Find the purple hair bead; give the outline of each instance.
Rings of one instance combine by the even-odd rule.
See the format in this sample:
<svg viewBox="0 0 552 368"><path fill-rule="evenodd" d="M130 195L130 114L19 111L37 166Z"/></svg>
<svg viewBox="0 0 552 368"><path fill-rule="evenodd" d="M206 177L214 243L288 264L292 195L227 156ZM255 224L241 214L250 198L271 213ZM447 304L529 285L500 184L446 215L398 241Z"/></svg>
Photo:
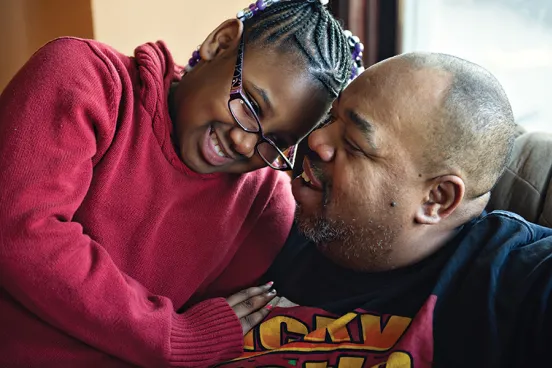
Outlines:
<svg viewBox="0 0 552 368"><path fill-rule="evenodd" d="M260 11L262 11L266 9L266 5L263 0L257 0L256 5L257 9Z"/></svg>
<svg viewBox="0 0 552 368"><path fill-rule="evenodd" d="M355 46L355 51L360 53L361 52L364 50L364 45L361 43L357 43Z"/></svg>
<svg viewBox="0 0 552 368"><path fill-rule="evenodd" d="M200 57L200 55L198 51L197 50L193 52L192 57L194 59L199 59Z"/></svg>
<svg viewBox="0 0 552 368"><path fill-rule="evenodd" d="M199 58L195 59L197 58L190 58L192 59L188 60L188 65L191 66L196 66L199 62Z"/></svg>
<svg viewBox="0 0 552 368"><path fill-rule="evenodd" d="M253 16L258 15L256 14L260 11L259 10L256 5L257 4L253 3L248 6L250 7L248 7Z"/></svg>

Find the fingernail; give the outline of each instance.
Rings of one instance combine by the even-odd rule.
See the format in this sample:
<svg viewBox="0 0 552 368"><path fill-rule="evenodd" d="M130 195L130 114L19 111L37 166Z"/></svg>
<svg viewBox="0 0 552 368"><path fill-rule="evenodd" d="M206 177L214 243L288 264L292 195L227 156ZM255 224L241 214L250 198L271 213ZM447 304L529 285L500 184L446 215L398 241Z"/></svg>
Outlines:
<svg viewBox="0 0 552 368"><path fill-rule="evenodd" d="M266 310L270 311L274 308L273 305L269 305L271 304L267 305L266 304L265 309L268 309Z"/></svg>
<svg viewBox="0 0 552 368"><path fill-rule="evenodd" d="M266 285L267 287L271 287L274 283L273 281L269 281Z"/></svg>
<svg viewBox="0 0 552 368"><path fill-rule="evenodd" d="M268 295L276 295L277 293L278 292L274 289L272 290L269 292L268 291Z"/></svg>

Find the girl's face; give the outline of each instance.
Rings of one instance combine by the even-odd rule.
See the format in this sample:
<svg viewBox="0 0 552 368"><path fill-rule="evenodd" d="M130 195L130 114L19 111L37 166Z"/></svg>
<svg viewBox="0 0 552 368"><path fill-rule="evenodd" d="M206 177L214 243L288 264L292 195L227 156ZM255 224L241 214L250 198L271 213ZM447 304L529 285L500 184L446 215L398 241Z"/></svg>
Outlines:
<svg viewBox="0 0 552 368"><path fill-rule="evenodd" d="M228 106L231 83L237 63L237 52L242 31L241 22L232 20L222 24L209 36L200 49L202 60L194 69L183 77L177 89L174 100L176 113L176 137L179 144L181 158L189 168L199 173L245 173L267 165L254 149L260 138L259 134L246 132L237 124ZM311 130L324 116L332 102L320 84L309 75L305 61L289 53L282 53L270 48L250 47L246 44L242 72L243 90L258 116L264 135L283 149L295 144Z"/></svg>

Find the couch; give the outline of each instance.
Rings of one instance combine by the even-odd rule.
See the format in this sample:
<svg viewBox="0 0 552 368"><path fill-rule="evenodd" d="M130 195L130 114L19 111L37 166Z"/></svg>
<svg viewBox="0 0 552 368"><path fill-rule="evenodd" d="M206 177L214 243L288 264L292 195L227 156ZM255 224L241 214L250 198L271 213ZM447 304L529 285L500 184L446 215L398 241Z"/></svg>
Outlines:
<svg viewBox="0 0 552 368"><path fill-rule="evenodd" d="M506 210L519 214L529 221L548 227L552 227L552 133L527 132L519 126L511 160L505 173L491 193L491 198L488 205L487 210L499 209Z"/></svg>

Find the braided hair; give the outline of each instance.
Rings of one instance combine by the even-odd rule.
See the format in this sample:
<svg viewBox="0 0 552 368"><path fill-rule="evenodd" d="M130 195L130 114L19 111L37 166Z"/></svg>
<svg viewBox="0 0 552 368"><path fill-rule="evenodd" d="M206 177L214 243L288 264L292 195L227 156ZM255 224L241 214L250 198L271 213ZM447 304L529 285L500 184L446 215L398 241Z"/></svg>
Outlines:
<svg viewBox="0 0 552 368"><path fill-rule="evenodd" d="M275 47L282 52L294 52L303 57L307 62L309 72L321 83L333 98L337 97L342 88L348 83L354 73L354 56L351 50L352 46L339 23L332 15L319 1L299 0L288 0L276 3L265 9L254 16L244 21L246 42L254 46Z"/></svg>

